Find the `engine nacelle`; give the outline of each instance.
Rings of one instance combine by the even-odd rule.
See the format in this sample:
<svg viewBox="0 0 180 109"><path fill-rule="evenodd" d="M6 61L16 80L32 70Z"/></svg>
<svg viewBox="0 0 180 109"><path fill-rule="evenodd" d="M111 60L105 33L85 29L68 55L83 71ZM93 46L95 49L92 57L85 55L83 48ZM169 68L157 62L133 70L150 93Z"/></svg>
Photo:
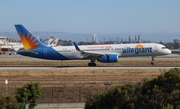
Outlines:
<svg viewBox="0 0 180 109"><path fill-rule="evenodd" d="M104 55L100 57L99 57L98 61L106 63L117 62L118 60L118 55L116 54L106 54L108 55Z"/></svg>

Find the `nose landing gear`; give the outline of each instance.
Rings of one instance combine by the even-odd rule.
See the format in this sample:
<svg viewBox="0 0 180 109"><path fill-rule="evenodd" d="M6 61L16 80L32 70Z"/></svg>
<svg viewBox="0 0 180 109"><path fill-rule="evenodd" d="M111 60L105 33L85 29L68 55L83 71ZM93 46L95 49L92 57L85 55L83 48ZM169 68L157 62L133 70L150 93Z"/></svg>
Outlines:
<svg viewBox="0 0 180 109"><path fill-rule="evenodd" d="M152 65L154 65L154 56L152 56L151 66Z"/></svg>

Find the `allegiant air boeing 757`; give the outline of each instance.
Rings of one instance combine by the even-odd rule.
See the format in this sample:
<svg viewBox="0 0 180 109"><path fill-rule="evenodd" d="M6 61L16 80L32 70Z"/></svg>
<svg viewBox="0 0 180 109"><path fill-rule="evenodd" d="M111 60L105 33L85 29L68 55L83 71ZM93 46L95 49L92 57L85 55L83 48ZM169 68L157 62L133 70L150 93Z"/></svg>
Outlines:
<svg viewBox="0 0 180 109"><path fill-rule="evenodd" d="M79 46L75 43L73 43L73 46L57 46L53 47L47 46L45 45L41 42L22 25L15 25L15 27L22 43L23 43L24 49L25 50L18 51L18 54L30 57L45 59L54 60L85 60L89 59L90 63L87 64L90 66L96 66L95 60L105 63L108 63L117 62L119 57L127 57L134 56L132 57L139 56L152 56L152 60L151 64L154 64L154 57L156 56L167 55L171 53L172 52L163 45L154 43L146 43L126 44L116 44L96 45L89 45Z"/></svg>

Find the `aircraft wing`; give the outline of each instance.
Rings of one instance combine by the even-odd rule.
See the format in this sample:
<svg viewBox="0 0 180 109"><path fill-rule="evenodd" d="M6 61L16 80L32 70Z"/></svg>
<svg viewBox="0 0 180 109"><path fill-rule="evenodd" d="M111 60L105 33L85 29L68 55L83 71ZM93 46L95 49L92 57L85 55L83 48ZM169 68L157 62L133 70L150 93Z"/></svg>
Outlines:
<svg viewBox="0 0 180 109"><path fill-rule="evenodd" d="M76 43L74 41L73 43L77 51L81 53L81 54L84 58L93 57L98 57L106 54L104 53L93 51L84 51L80 50Z"/></svg>
<svg viewBox="0 0 180 109"><path fill-rule="evenodd" d="M96 57L101 56L106 54L98 52L90 51L79 51L81 52L81 56L82 55L85 57Z"/></svg>

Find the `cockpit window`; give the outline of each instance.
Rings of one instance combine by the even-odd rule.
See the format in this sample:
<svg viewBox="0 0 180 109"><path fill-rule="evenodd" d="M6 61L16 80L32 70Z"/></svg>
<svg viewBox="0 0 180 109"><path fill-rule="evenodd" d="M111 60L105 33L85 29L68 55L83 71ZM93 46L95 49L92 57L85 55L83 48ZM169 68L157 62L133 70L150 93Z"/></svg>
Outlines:
<svg viewBox="0 0 180 109"><path fill-rule="evenodd" d="M168 49L166 47L162 47L162 49Z"/></svg>

